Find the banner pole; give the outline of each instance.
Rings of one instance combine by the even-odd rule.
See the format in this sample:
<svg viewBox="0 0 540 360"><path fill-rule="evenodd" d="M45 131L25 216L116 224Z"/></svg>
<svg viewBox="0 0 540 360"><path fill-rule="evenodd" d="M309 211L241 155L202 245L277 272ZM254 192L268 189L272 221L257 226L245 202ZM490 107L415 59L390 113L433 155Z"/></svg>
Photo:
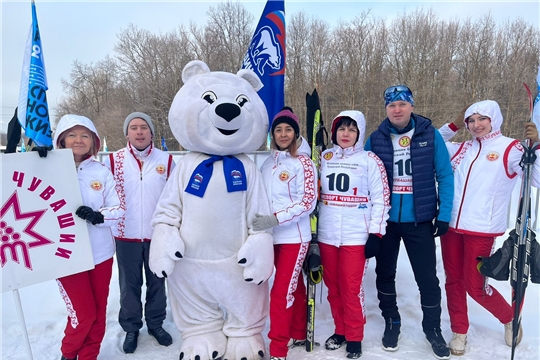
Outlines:
<svg viewBox="0 0 540 360"><path fill-rule="evenodd" d="M13 292L15 303L17 310L18 316L20 321L26 347L26 351L28 356L28 359L33 360L33 357L30 344L26 326L24 315L18 289L14 289Z"/></svg>

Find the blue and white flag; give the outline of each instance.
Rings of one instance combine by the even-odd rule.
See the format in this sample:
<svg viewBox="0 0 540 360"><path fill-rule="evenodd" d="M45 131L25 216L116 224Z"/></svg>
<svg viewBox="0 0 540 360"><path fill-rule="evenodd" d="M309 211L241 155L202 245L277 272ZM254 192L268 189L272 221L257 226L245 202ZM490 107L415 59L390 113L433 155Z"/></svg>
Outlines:
<svg viewBox="0 0 540 360"><path fill-rule="evenodd" d="M285 63L286 58L285 53L285 16L284 1L280 1L268 0L266 4L242 64L242 69L249 69L254 71L259 77L263 84L263 88L257 92L266 106L268 114L270 125L273 118L284 106L284 85Z"/></svg>
<svg viewBox="0 0 540 360"><path fill-rule="evenodd" d="M18 108L18 119L23 129L25 129L25 136L31 139L39 146L52 146L52 133L50 124L46 93L48 89L42 46L35 5L34 0L32 0L32 23L26 45L21 80Z"/></svg>
<svg viewBox="0 0 540 360"><path fill-rule="evenodd" d="M106 135L103 139L103 150L104 152L108 152L109 151L108 148L106 140Z"/></svg>
<svg viewBox="0 0 540 360"><path fill-rule="evenodd" d="M169 151L164 138L162 134L161 139L161 148L162 148L161 150L165 151Z"/></svg>
<svg viewBox="0 0 540 360"><path fill-rule="evenodd" d="M537 90L536 96L534 100L533 101L533 109L532 120L535 124L538 130L539 128L540 130L540 66L539 68L536 80Z"/></svg>

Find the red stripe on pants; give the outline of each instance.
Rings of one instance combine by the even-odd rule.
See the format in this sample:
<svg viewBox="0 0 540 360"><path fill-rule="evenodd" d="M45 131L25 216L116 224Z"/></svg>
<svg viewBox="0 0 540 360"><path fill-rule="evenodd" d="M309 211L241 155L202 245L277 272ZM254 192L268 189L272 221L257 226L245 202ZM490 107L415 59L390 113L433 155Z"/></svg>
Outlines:
<svg viewBox="0 0 540 360"><path fill-rule="evenodd" d="M288 352L287 344L291 338L302 340L306 339L307 315L307 298L306 289L302 272L302 265L306 255L309 243L285 244L274 245L274 261L276 270L273 284L270 295L270 330L268 336L270 340L269 350L271 356L286 357Z"/></svg>
<svg viewBox="0 0 540 360"><path fill-rule="evenodd" d="M93 360L97 359L105 332L106 322L106 309L112 272L113 258L97 265L91 270L60 278L57 281L69 313L65 330L65 335L62 341L61 352L66 358L82 360Z"/></svg>
<svg viewBox="0 0 540 360"><path fill-rule="evenodd" d="M490 257L495 238L456 233L451 230L441 237L441 249L446 278L445 288L452 332L466 334L469 327L467 304L467 293L478 303L491 313L503 324L510 322L513 317L511 307L504 297L494 288L487 283L487 278L481 275L477 268L478 260L475 259L479 256Z"/></svg>
<svg viewBox="0 0 540 360"><path fill-rule="evenodd" d="M319 243L321 254L321 260L323 267L323 280L328 289L328 299L335 326L335 334L344 335L347 341L362 341L364 336L364 326L366 322L364 310L364 293L362 284L366 266L365 251L365 247L360 245L354 246L344 246L338 247L326 244Z"/></svg>

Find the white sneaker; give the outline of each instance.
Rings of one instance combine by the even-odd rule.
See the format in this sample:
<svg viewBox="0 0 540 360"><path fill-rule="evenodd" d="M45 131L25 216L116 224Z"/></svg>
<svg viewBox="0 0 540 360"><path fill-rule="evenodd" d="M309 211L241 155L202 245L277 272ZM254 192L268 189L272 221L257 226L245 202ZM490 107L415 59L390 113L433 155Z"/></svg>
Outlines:
<svg viewBox="0 0 540 360"><path fill-rule="evenodd" d="M505 341L507 345L511 347L512 345L513 332L512 327L512 321L504 325L505 333ZM521 342L523 333L521 324L520 324L517 337L516 346Z"/></svg>
<svg viewBox="0 0 540 360"><path fill-rule="evenodd" d="M282 357L270 356L270 360L286 360L286 357Z"/></svg>
<svg viewBox="0 0 540 360"><path fill-rule="evenodd" d="M451 341L449 343L450 352L454 355L459 356L463 355L465 352L465 346L467 343L467 336L468 335L464 334L453 333L453 337Z"/></svg>

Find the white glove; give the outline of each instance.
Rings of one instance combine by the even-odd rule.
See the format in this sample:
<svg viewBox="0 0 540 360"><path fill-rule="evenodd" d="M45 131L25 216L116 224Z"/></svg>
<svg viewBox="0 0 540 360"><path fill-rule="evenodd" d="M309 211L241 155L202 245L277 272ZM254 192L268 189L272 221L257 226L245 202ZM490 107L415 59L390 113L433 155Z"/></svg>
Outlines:
<svg viewBox="0 0 540 360"><path fill-rule="evenodd" d="M258 231L263 231L272 228L277 225L279 224L279 223L277 219L274 215L270 215L264 216L266 215L255 214L255 218L253 221L253 230Z"/></svg>

